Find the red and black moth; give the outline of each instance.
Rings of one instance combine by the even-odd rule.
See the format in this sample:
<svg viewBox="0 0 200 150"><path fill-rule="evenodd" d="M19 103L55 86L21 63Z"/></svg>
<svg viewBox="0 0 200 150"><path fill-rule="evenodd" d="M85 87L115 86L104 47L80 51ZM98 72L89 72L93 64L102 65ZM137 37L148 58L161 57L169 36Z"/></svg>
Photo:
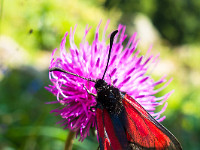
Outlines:
<svg viewBox="0 0 200 150"><path fill-rule="evenodd" d="M92 93L86 89L88 94L92 95L96 97L97 104L94 108L96 109L96 120L97 128L99 143L100 150L181 150L182 148L180 144L174 135L152 117L136 100L124 92L118 91L120 90L112 85L108 85L104 80L105 73L106 73L109 62L114 36L118 33L118 29L111 34L110 41L110 46L107 63L102 79L88 79L73 73L64 70L60 68L55 67L50 69L50 71L58 71L73 75L81 78L95 83L95 88L97 92L97 95Z"/></svg>

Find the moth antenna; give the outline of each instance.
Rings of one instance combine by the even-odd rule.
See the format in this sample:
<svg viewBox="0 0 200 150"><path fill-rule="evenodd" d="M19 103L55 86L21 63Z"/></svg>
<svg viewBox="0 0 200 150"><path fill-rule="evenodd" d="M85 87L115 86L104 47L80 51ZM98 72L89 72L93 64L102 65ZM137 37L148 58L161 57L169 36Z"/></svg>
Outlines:
<svg viewBox="0 0 200 150"><path fill-rule="evenodd" d="M110 37L110 47L108 56L107 63L104 73L102 79L103 80L108 67L109 61L110 60L110 56L111 52L114 39L115 36L118 32L118 30L114 30L116 31L113 31Z"/></svg>
<svg viewBox="0 0 200 150"><path fill-rule="evenodd" d="M63 69L56 67L51 68L49 70L50 72L55 71L63 72L71 75L76 76L83 79L88 81L95 82L96 84L96 80L88 78L83 77L73 73L67 71Z"/></svg>

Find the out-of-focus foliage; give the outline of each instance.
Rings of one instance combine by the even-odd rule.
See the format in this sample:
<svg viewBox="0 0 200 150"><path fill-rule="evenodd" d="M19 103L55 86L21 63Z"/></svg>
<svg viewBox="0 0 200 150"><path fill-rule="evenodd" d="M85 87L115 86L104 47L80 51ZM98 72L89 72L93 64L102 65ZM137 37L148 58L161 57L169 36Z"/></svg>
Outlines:
<svg viewBox="0 0 200 150"><path fill-rule="evenodd" d="M161 72L167 72L168 72L168 76L173 78L173 82L160 94L164 94L163 92L167 92L170 88L175 90L171 97L168 100L168 106L166 112L167 118L162 123L178 138L182 145L184 149L197 150L200 145L198 141L200 140L200 126L199 128L200 120L199 108L200 102L200 93L198 92L200 89L200 70L199 63L200 55L199 46L186 45L188 46L183 46L175 48L173 50L169 47L154 47L161 51L161 62L155 70L155 74L157 74L160 76ZM158 73L157 71L162 71Z"/></svg>
<svg viewBox="0 0 200 150"><path fill-rule="evenodd" d="M21 44L29 50L51 50L55 48L55 45L59 45L61 39L66 31L70 32L70 27L74 28L77 23L78 26L77 31L76 36L77 35L76 39L77 43L80 42L84 33L84 30L87 24L97 26L100 20L108 20L110 15L114 16L117 20L119 14L115 13L108 15L106 13L103 9L99 8L91 2L83 1L79 0L69 1L60 0L56 1L52 0L37 0L39 1L31 0L28 1L24 0L17 0L15 1L11 0L7 0L3 2L3 11L1 19L2 25L1 29L1 33L9 35L13 37ZM92 37L90 33L88 38L92 40L93 36ZM94 33L95 29L93 27L92 32ZM114 26L114 21L110 23Z"/></svg>
<svg viewBox="0 0 200 150"><path fill-rule="evenodd" d="M116 7L123 11L121 19L125 24L129 23L129 17L134 16L135 13L141 12L145 14L151 18L154 24L160 32L164 38L168 40L171 44L178 45L185 43L195 43L193 42L199 43L200 39L200 1L196 0L147 0L149 1L143 0L106 0L104 6L109 9L115 7Z"/></svg>
<svg viewBox="0 0 200 150"><path fill-rule="evenodd" d="M153 48L153 54L160 53L161 59L157 66L153 72L155 79L167 74L169 78L174 77L172 82L158 97L173 89L176 90L169 99L167 109L165 113L167 117L163 123L180 141L184 149L197 150L200 146L200 115L199 111L200 101L200 69L199 65L200 55L199 44L194 42L199 41L199 21L198 17L199 5L198 1L173 1L145 0L119 1L93 0L89 1L75 0L60 0L56 1L52 0L1 0L0 29L0 115L0 149L5 150L33 150L37 149L48 150L58 150L63 149L68 130L64 130L55 123L61 119L60 116L55 116L49 112L59 106L59 104L48 105L44 102L55 101L57 98L43 88L50 83L48 77L48 67L52 50L58 48L64 34L77 24L77 31L75 35L75 43L80 43L87 23L93 27L87 39L91 42L94 37L95 28L101 19L103 20L100 30L110 17L111 21L108 31L116 29L117 22L128 25L126 33L130 36L133 31L129 27L134 25L133 19L136 13L140 12L148 16L166 40L164 43L162 38L155 42ZM82 144L76 138L73 149L76 150L86 150L97 149L98 145L95 135L91 134ZM139 45L143 53L150 45L145 45L141 37ZM7 40L3 40L6 35L18 43L17 46ZM65 48L69 49L69 43L67 40ZM174 48L173 44L180 44ZM104 5L109 9L105 10ZM131 30L131 34L127 32Z"/></svg>

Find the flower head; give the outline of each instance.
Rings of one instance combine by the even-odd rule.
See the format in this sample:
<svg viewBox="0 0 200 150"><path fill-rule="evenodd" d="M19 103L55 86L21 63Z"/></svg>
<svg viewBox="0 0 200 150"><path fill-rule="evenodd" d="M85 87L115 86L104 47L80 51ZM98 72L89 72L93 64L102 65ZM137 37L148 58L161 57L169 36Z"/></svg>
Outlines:
<svg viewBox="0 0 200 150"><path fill-rule="evenodd" d="M154 87L166 81L165 77L155 82L147 73L149 66L158 63L158 55L154 56L150 54L150 48L147 52L145 56L139 56L140 51L136 49L138 42L136 39L136 33L131 36L126 46L122 45L127 36L125 33L125 26L119 25L118 29L119 31L115 37L108 68L104 80L110 85L112 80L115 87L119 88L120 91L124 91L135 99L158 121L162 121L166 117L160 117L161 113L166 109L167 105L165 102L171 93L171 92L161 97L155 97L155 95L169 84L170 80L162 87L156 90ZM64 73L62 72L54 71L49 73L49 77L52 84L45 88L57 96L57 102L62 104L62 106L52 111L63 118L63 120L59 122L64 126L80 134L80 139L83 140L89 133L89 129L92 127L96 127L95 112L91 111L91 107L96 105L95 97L88 94L84 87L84 86L93 93L96 93L93 82L88 81L75 76ZM105 36L109 22L105 25L102 39L99 38L99 31L100 23L97 28L94 39L91 45L86 41L86 37L90 29L91 28L86 27L85 34L79 46L75 46L74 39L75 29L70 31L69 40L70 38L70 46L68 53L65 48L65 44L68 33L65 34L60 46L60 57L51 60L50 68L54 67L58 67L72 73L77 74L83 77L95 79L102 78L106 65L109 48L109 44L106 44L106 39L110 39ZM161 111L156 113L154 112L156 107L165 104ZM55 49L51 57L53 57L56 50Z"/></svg>

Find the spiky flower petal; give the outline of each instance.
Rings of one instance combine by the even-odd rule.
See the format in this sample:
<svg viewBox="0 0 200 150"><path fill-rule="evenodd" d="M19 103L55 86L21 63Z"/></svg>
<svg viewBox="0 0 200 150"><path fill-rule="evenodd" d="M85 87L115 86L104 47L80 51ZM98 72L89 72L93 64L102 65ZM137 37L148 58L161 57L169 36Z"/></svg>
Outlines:
<svg viewBox="0 0 200 150"><path fill-rule="evenodd" d="M140 51L136 49L138 42L136 38L136 33L131 36L126 46L122 45L127 36L125 33L125 26L119 25L118 29L119 31L114 40L109 66L104 79L109 85L113 81L114 86L125 92L137 100L156 120L161 121L166 117L160 117L161 113L166 109L167 105L166 101L171 92L161 97L155 97L155 95L169 84L169 80L161 89L155 89L156 86L166 81L165 76L158 81L154 81L147 73L149 66L157 63L158 59L158 55L154 56L150 54L150 48L147 52L145 56L139 56ZM95 98L87 93L83 86L90 90L92 93L96 93L93 83L71 75L56 71L49 73L49 77L52 84L45 88L57 96L57 102L62 104L62 106L52 111L58 115L62 116L63 120L59 122L63 126L81 134L80 139L83 140L89 133L89 129L92 127L96 127L95 120L95 112L91 112L91 107L96 105L96 101ZM70 31L69 40L70 38L70 47L66 52L65 44L68 33L65 34L60 46L60 57L52 58L50 68L54 67L58 67L70 72L77 74L86 78L94 78L92 79L102 78L106 65L109 47L109 44L106 44L106 39L109 39L110 34L106 38L106 32L109 22L105 25L102 39L99 38L99 30L100 24L98 25L94 39L91 45L85 39L90 29L91 28L86 27L83 39L79 46L75 46L74 39L75 29ZM154 112L156 107L165 104L161 111L156 113ZM56 50L54 50L52 56L53 57Z"/></svg>

